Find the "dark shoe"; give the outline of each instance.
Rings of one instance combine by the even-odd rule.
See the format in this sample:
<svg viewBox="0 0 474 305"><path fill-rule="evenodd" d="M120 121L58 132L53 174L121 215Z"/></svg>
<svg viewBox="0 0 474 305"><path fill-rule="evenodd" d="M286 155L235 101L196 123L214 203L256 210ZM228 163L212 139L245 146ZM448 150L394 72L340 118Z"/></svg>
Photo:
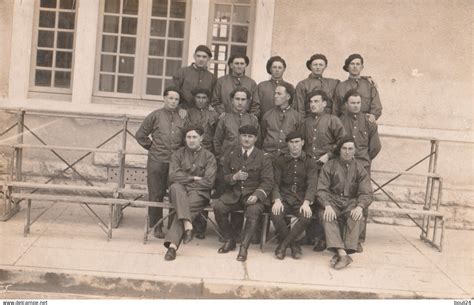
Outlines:
<svg viewBox="0 0 474 305"><path fill-rule="evenodd" d="M326 242L325 240L318 240L315 245L313 249L313 251L320 252L324 251L326 248L327 247Z"/></svg>
<svg viewBox="0 0 474 305"><path fill-rule="evenodd" d="M359 253L362 253L363 251L362 243L359 242L358 245L357 251L355 252Z"/></svg>
<svg viewBox="0 0 474 305"><path fill-rule="evenodd" d="M228 240L230 241L225 241L223 246L222 247L218 249L218 253L228 253L230 251L235 250L236 246L236 242L233 240Z"/></svg>
<svg viewBox="0 0 474 305"><path fill-rule="evenodd" d="M286 254L286 251L288 249L281 244L276 248L275 253L276 258L281 259L279 260L283 260L285 258Z"/></svg>
<svg viewBox="0 0 474 305"><path fill-rule="evenodd" d="M301 247L297 244L296 243L292 243L290 246L291 252L293 259L300 259L302 256L302 251Z"/></svg>
<svg viewBox="0 0 474 305"><path fill-rule="evenodd" d="M176 257L176 249L172 248L168 248L168 249L165 255L165 260L170 261L174 260Z"/></svg>
<svg viewBox="0 0 474 305"><path fill-rule="evenodd" d="M159 239L163 239L165 236L165 235L162 230L162 226L156 226L154 230L154 237Z"/></svg>
<svg viewBox="0 0 474 305"><path fill-rule="evenodd" d="M334 266L337 262L339 258L340 257L336 254L331 258L330 263L330 264L333 268Z"/></svg>
<svg viewBox="0 0 474 305"><path fill-rule="evenodd" d="M247 255L248 253L247 248L246 248L242 246L241 245L237 259L238 261L245 262L247 259Z"/></svg>
<svg viewBox="0 0 474 305"><path fill-rule="evenodd" d="M198 239L205 239L205 233L195 233L194 237Z"/></svg>
<svg viewBox="0 0 474 305"><path fill-rule="evenodd" d="M193 230L186 230L183 235L183 243L186 244L188 243L193 240L194 234Z"/></svg>
<svg viewBox="0 0 474 305"><path fill-rule="evenodd" d="M343 255L345 256L340 256L337 262L335 263L334 268L334 269L339 270L345 268L353 261L351 257L348 255Z"/></svg>

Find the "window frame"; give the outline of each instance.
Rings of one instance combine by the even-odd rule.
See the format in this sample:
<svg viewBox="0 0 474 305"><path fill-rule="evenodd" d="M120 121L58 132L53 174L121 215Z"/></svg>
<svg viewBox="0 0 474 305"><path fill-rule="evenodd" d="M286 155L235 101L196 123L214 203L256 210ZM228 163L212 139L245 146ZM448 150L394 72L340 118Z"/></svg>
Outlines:
<svg viewBox="0 0 474 305"><path fill-rule="evenodd" d="M146 94L146 86L148 66L148 51L151 37L150 32L152 17L152 0L140 0L138 9L137 22L136 51L134 55L135 61L133 79L133 93L127 93L99 91L100 71L100 67L102 48L103 27L105 4L105 0L100 0L99 9L96 52L94 67L94 79L92 97L93 102L106 103L108 99L113 102L111 98L118 99L123 103L130 102L129 104L134 102L139 103L145 101L151 101L155 102L164 100L162 94L156 95ZM183 42L182 67L186 64L188 53L192 0L186 0L186 15L184 21L185 24ZM166 58L166 42L165 47L165 54L164 58ZM165 74L166 72L164 63L163 70ZM174 18L168 18L165 20L173 20ZM114 75L118 75L117 71ZM118 44L117 48L121 47Z"/></svg>
<svg viewBox="0 0 474 305"><path fill-rule="evenodd" d="M30 63L30 70L28 88L28 92L30 92L34 95L38 93L56 94L66 96L72 95L72 91L74 79L75 50L76 44L78 9L80 0L76 0L75 9L59 9L60 0L57 0L57 5L55 9L41 8L40 5L40 1L34 1L33 28ZM59 16L55 17L54 38L53 42L54 44L52 48L44 48L49 50L53 50L52 66L49 70L54 72L59 71L65 71L70 72L71 77L70 84L70 88L38 86L35 85L35 77L37 66L37 60L39 28L39 24L40 10L42 9L46 11L63 12L74 12L74 30L65 29L61 29L61 31L69 32L73 33L73 45L71 51L72 52L71 65L71 69L59 68L55 67L57 49L57 39L59 28L58 29ZM52 73L51 80L52 85L54 82L54 73Z"/></svg>

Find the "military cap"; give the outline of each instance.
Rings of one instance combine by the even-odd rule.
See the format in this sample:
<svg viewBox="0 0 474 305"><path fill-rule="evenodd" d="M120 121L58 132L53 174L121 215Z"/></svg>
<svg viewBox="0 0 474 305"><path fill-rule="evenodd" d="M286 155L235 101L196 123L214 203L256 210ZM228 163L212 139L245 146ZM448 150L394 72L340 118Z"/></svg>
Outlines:
<svg viewBox="0 0 474 305"><path fill-rule="evenodd" d="M188 132L192 131L195 131L197 133L201 136L205 133L204 132L203 128L198 125L193 125L186 127L186 129L184 130L184 134L185 136Z"/></svg>
<svg viewBox="0 0 474 305"><path fill-rule="evenodd" d="M239 133L242 134L248 134L252 135L257 136L258 132L257 128L251 125L245 125L239 128Z"/></svg>
<svg viewBox="0 0 474 305"><path fill-rule="evenodd" d="M242 58L244 59L247 66L249 65L250 61L249 57L245 55L239 54L232 54L229 58L227 63L228 63L229 66L234 60L234 59L238 58Z"/></svg>
<svg viewBox="0 0 474 305"><path fill-rule="evenodd" d="M273 63L277 61L277 62L281 62L286 69L286 62L282 57L278 56L273 56L271 57L270 57L266 64L266 70L268 74L271 74L271 72L270 70Z"/></svg>
<svg viewBox="0 0 474 305"><path fill-rule="evenodd" d="M360 59L362 64L364 63L363 57L359 54L355 53L348 56L348 58L346 58L345 63L343 67L343 70L346 70L344 71L349 72L348 69L349 65L353 60L358 58Z"/></svg>
<svg viewBox="0 0 474 305"><path fill-rule="evenodd" d="M303 136L300 132L296 131L293 131L291 132L286 136L285 141L288 142L294 139L299 138L303 140Z"/></svg>
<svg viewBox="0 0 474 305"><path fill-rule="evenodd" d="M194 96L196 96L198 94L204 94L209 98L211 97L211 93L208 89L204 88L195 88L191 90L191 94Z"/></svg>
<svg viewBox="0 0 474 305"><path fill-rule="evenodd" d="M212 53L210 49L205 45L199 45L195 50L195 54L200 51L204 52L210 57L212 57Z"/></svg>
<svg viewBox="0 0 474 305"><path fill-rule="evenodd" d="M328 61L326 56L322 54L313 54L310 58L310 59L306 61L306 65L309 70L311 71L311 65L313 61L317 59L321 59L321 60L325 61L326 65L328 64Z"/></svg>

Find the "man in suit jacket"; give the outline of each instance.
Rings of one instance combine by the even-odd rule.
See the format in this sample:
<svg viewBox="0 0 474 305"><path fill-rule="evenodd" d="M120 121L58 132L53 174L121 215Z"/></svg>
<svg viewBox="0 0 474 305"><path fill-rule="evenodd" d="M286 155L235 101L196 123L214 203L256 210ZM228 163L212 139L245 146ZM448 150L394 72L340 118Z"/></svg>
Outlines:
<svg viewBox="0 0 474 305"><path fill-rule="evenodd" d="M272 190L273 184L273 170L271 160L259 149L254 146L257 139L257 128L250 125L246 125L239 128L240 136L240 144L235 146L224 158L223 163L223 169L226 186L223 194L217 201L214 206L214 212L216 221L225 240L224 245L217 251L220 253L226 253L235 249L236 245L235 238L237 232L232 232L230 223L228 217L231 212L240 210L244 210L246 221L241 245L239 253L237 257L237 261L246 261L247 257L247 252L251 239L257 228L259 216L264 211L264 203Z"/></svg>

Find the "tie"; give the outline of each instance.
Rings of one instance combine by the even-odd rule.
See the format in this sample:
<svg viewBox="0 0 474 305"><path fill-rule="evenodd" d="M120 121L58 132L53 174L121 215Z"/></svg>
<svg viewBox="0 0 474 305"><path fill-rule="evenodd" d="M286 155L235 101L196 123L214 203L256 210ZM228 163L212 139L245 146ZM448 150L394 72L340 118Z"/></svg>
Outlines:
<svg viewBox="0 0 474 305"><path fill-rule="evenodd" d="M248 154L247 150L244 150L243 159L246 160L247 160L248 156Z"/></svg>

